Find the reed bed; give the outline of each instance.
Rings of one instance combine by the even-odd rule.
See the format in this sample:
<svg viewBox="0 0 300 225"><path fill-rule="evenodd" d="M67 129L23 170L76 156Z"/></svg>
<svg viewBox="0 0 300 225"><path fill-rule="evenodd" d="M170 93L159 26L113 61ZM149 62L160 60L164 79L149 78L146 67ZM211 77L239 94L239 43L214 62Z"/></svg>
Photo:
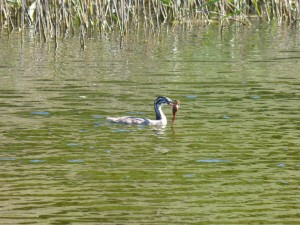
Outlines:
<svg viewBox="0 0 300 225"><path fill-rule="evenodd" d="M122 36L131 30L141 28L154 30L165 24L176 26L183 26L187 27L207 25L213 21L217 21L221 24L234 22L245 25L250 23L249 17L255 16L263 20L269 21L275 18L279 21L286 21L293 23L299 21L300 15L300 0L0 0L0 29L10 32L14 30L23 30L26 28L34 29L36 35L45 40L62 36L73 34L79 30L82 45L84 45L84 37L99 33L114 32L118 31Z"/></svg>

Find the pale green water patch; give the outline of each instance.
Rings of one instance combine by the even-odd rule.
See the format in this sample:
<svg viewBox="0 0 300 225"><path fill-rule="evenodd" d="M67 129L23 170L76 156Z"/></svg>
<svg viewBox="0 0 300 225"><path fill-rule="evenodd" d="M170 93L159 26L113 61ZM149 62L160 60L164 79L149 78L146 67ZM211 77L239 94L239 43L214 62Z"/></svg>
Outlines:
<svg viewBox="0 0 300 225"><path fill-rule="evenodd" d="M69 38L55 52L52 44L37 44L28 38L22 46L17 38L6 39L2 36L0 59L0 167L1 187L0 204L1 210L0 223L7 224L35 223L40 224L235 224L299 224L299 170L300 160L298 152L299 140L299 60L300 46L298 29L270 25L266 26L260 25L247 28L229 27L222 31L212 26L188 32L181 31L163 32L161 37L143 39L141 34L125 37L121 50L119 41L110 36L97 40L88 40L86 52L80 51L76 42ZM133 116L154 118L153 101L159 94L181 101L175 124L168 124L165 128L111 124L106 121L106 116ZM170 122L172 108L164 106L164 111Z"/></svg>

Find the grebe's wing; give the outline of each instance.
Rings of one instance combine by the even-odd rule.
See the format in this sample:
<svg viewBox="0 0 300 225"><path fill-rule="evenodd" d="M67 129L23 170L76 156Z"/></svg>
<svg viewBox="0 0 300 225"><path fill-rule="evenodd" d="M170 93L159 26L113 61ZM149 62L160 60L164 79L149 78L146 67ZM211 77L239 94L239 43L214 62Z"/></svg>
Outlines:
<svg viewBox="0 0 300 225"><path fill-rule="evenodd" d="M129 124L144 125L148 125L150 124L150 120L145 118L134 117L130 116L126 116L124 117L107 117L107 121L116 123L125 124Z"/></svg>

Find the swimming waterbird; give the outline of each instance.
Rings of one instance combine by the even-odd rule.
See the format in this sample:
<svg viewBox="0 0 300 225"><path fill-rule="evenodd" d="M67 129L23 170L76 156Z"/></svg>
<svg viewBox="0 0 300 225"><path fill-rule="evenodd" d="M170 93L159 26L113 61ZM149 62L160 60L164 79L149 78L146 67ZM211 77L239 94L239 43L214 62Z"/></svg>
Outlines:
<svg viewBox="0 0 300 225"><path fill-rule="evenodd" d="M162 110L163 105L168 105L173 106L173 116L172 121L173 123L175 119L175 115L178 110L179 100L173 101L169 98L164 96L159 96L154 102L154 107L156 116L155 120L144 118L130 116L118 117L107 117L107 120L110 122L125 124L149 125L159 126L163 126L167 125L167 119L165 115ZM176 106L176 110L174 109Z"/></svg>

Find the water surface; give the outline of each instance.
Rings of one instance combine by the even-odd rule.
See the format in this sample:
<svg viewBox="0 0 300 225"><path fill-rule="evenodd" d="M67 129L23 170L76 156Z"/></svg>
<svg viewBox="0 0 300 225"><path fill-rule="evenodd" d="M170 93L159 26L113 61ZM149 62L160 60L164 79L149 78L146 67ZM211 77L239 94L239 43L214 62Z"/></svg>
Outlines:
<svg viewBox="0 0 300 225"><path fill-rule="evenodd" d="M299 27L278 26L272 23L267 25L255 24L251 27L229 27L221 29L212 25L204 28L196 28L190 31L163 29L160 35L141 33L130 34L122 40L112 35L87 40L87 51L81 51L77 38L60 40L58 50L54 50L54 43L40 43L28 34L21 39L16 33L9 36L2 34L0 41L0 217L0 224L300 224L299 204L299 177L300 159L299 155L300 63L300 36ZM153 118L153 101L159 94L182 101L175 124L163 128L119 125L107 123L104 117L128 115ZM171 118L171 108L165 107L165 114Z"/></svg>

